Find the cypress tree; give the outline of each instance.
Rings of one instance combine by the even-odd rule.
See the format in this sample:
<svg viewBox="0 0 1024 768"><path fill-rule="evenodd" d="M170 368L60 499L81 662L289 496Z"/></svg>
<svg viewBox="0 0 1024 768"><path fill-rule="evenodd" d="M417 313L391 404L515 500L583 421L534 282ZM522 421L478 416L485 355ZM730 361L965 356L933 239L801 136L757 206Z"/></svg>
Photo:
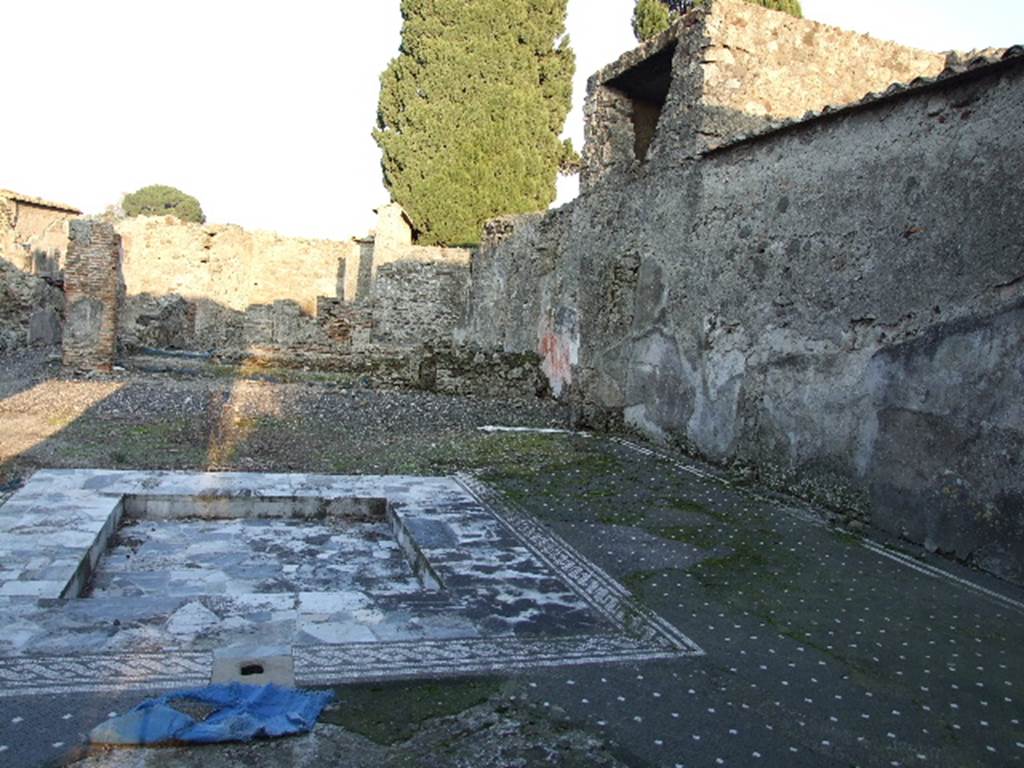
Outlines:
<svg viewBox="0 0 1024 768"><path fill-rule="evenodd" d="M570 107L575 59L565 34L566 0L402 0L403 31L400 51L382 75L375 140L381 148L384 181L394 200L404 207L416 229L419 243L465 244L478 242L484 221L497 215L543 210L554 200L557 173L574 162L575 152L558 138Z"/></svg>
<svg viewBox="0 0 1024 768"><path fill-rule="evenodd" d="M638 41L643 41L666 30L680 13L703 4L704 0L636 0L632 22L634 34ZM746 0L744 1L770 9L784 12L798 18L802 18L802 10L799 0Z"/></svg>
<svg viewBox="0 0 1024 768"><path fill-rule="evenodd" d="M644 41L668 29L671 20L669 6L659 0L637 0L634 10L632 21L633 32L638 41Z"/></svg>

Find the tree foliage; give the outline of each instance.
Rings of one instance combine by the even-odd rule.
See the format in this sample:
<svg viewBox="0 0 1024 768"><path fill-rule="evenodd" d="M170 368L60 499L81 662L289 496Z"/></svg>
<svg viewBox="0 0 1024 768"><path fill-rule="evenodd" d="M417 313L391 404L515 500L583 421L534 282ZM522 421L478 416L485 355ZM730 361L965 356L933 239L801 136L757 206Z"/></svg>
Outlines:
<svg viewBox="0 0 1024 768"><path fill-rule="evenodd" d="M197 199L173 187L162 185L151 185L124 196L121 205L127 217L171 215L183 221L205 223L205 216Z"/></svg>
<svg viewBox="0 0 1024 768"><path fill-rule="evenodd" d="M634 34L638 41L643 41L666 30L678 15L703 4L705 0L636 0L632 22ZM744 0L747 2L770 9L784 12L798 18L802 18L802 10L799 0Z"/></svg>
<svg viewBox="0 0 1024 768"><path fill-rule="evenodd" d="M381 148L384 180L394 200L404 207L416 229L420 243L477 243L484 221L497 215L542 210L553 201L558 170L569 170L578 159L571 147L559 139L570 106L575 60L565 33L566 0L402 0L403 31L400 51L382 75L375 140Z"/></svg>
<svg viewBox="0 0 1024 768"><path fill-rule="evenodd" d="M638 41L644 41L668 29L671 21L670 8L661 0L637 0L634 10L632 21L633 32Z"/></svg>
<svg viewBox="0 0 1024 768"><path fill-rule="evenodd" d="M797 18L803 18L802 9L799 0L744 0L747 2L774 10L781 11Z"/></svg>

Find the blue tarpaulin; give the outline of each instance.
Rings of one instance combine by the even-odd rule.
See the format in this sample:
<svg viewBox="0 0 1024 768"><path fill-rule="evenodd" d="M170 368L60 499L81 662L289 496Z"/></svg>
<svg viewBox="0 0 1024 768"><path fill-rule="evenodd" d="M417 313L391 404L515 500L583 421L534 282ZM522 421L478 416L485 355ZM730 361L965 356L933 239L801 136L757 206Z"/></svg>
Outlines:
<svg viewBox="0 0 1024 768"><path fill-rule="evenodd" d="M274 737L303 733L311 730L320 714L332 697L331 692L305 692L273 685L257 686L230 683L178 691L145 701L128 712L102 723L91 732L93 743L139 745L172 742L210 743L249 740L262 737ZM172 706L173 702L191 705L182 709L191 709L199 705L213 710L206 718L198 720Z"/></svg>

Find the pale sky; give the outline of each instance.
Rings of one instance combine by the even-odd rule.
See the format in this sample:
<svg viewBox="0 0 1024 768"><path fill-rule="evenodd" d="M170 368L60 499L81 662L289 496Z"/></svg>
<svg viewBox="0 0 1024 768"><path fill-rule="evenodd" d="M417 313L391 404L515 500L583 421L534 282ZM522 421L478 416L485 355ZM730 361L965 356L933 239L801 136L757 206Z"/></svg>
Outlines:
<svg viewBox="0 0 1024 768"><path fill-rule="evenodd" d="M261 0L178 0L172 4L130 0L25 0L3 4L4 86L0 111L0 187L72 204L92 214L119 200L122 194L152 183L173 185L199 198L210 223L231 223L298 236L344 238L365 233L373 224L372 208L389 200L381 181L379 151L369 134L375 119L380 73L397 51L400 29L399 0L356 1L294 0L286 4ZM1024 44L1024 0L803 0L804 16L922 48L944 50ZM587 76L635 44L629 24L634 0L569 0L568 30L578 58L573 107L565 130L579 148L582 143L582 102ZM560 187L560 201L575 194L573 180Z"/></svg>

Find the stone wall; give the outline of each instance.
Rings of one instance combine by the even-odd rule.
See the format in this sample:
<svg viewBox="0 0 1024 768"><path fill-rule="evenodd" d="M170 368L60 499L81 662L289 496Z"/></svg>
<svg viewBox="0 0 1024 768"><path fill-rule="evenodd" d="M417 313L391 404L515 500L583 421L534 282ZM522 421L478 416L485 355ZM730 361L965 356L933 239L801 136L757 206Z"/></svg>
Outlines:
<svg viewBox="0 0 1024 768"><path fill-rule="evenodd" d="M375 209L378 216L378 222L372 237L359 241L363 245L355 261L351 262L351 274L347 276L345 295L346 300L366 301L373 297L378 274L382 268L395 264L443 265L468 270L471 254L467 249L414 245L412 225L401 206L395 202ZM457 270L441 267L441 275ZM415 274L417 270L410 267L410 273ZM426 299L426 294L421 293L421 297ZM356 283L350 284L354 278Z"/></svg>
<svg viewBox="0 0 1024 768"><path fill-rule="evenodd" d="M27 345L40 346L52 345L60 342L64 299L60 288L67 243L68 220L79 213L75 208L0 189L0 352L18 349Z"/></svg>
<svg viewBox="0 0 1024 768"><path fill-rule="evenodd" d="M75 220L70 223L69 240L65 269L65 286L66 308L63 338L63 362L66 367L80 371L110 371L117 358L118 309L123 299L124 288L120 270L122 258L121 239L111 224L90 220Z"/></svg>
<svg viewBox="0 0 1024 768"><path fill-rule="evenodd" d="M576 403L583 423L624 420L647 434L717 461L745 466L765 480L849 512L854 527L865 522L1017 581L1024 581L1024 380L1024 244L1014 223L1024 221L1024 133L1016 127L1024 110L1024 51L1012 49L1002 61L980 60L972 68L752 137L735 139L691 158L652 153L642 173L610 177L558 212L495 222L475 263L464 338L475 343L543 354L553 389ZM750 7L774 24L776 16Z"/></svg>
<svg viewBox="0 0 1024 768"><path fill-rule="evenodd" d="M713 0L681 17L669 31L631 51L590 78L585 112L587 118L580 186L587 190L607 174L640 173L648 159L678 160L729 143L739 135L759 132L826 106L852 103L872 91L883 91L891 84L936 75L946 67L946 55L913 49L736 0Z"/></svg>
<svg viewBox="0 0 1024 768"><path fill-rule="evenodd" d="M579 271L569 265L559 243L572 235L567 227L573 206L567 206L553 212L502 218L486 223L481 250L474 256L470 294L463 328L457 332L457 339L482 347L510 352L535 352L540 354L551 393L558 398L569 391L579 359Z"/></svg>
<svg viewBox="0 0 1024 768"><path fill-rule="evenodd" d="M0 257L24 273L59 279L68 243L68 221L82 213L73 207L5 190L0 190Z"/></svg>
<svg viewBox="0 0 1024 768"><path fill-rule="evenodd" d="M372 301L373 332L372 337L376 343L406 345L449 342L462 318L466 304L469 276L468 266L449 262L397 261L381 267L377 274Z"/></svg>
<svg viewBox="0 0 1024 768"><path fill-rule="evenodd" d="M251 305L270 304L279 300L293 301L309 314L315 312L317 296L338 296L348 260L358 256L358 248L354 242L287 238L271 232L249 231L233 225L203 225L181 222L172 217L138 217L118 221L117 228L125 248L124 275L128 296L176 296L190 300L215 302L224 307L244 312Z"/></svg>
<svg viewBox="0 0 1024 768"><path fill-rule="evenodd" d="M45 346L60 342L64 299L63 291L41 278L27 273L0 258L0 353L14 350L27 346Z"/></svg>
<svg viewBox="0 0 1024 768"><path fill-rule="evenodd" d="M268 232L250 232L235 226L199 226L168 217L126 219L117 225L125 246L124 271L128 297L121 318L121 339L128 349L155 348L210 352L234 359L256 348L282 361L291 355L298 361L351 352L363 345L414 345L447 341L464 311L470 254L467 250L412 246L410 227L397 204L379 208L379 224L373 237L345 242L286 238Z"/></svg>

